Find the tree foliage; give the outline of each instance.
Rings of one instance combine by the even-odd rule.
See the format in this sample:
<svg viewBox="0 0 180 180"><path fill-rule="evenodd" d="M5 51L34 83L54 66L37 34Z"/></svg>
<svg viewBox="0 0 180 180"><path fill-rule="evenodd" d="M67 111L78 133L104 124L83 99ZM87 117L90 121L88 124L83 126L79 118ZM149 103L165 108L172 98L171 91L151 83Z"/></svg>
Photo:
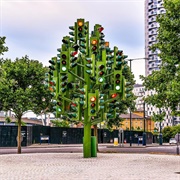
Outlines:
<svg viewBox="0 0 180 180"><path fill-rule="evenodd" d="M177 125L172 127L168 126L162 129L164 130L162 130L163 136L163 140L166 142L168 142L170 138L176 137L174 136L178 133L180 133L180 125Z"/></svg>
<svg viewBox="0 0 180 180"><path fill-rule="evenodd" d="M16 120L17 118L18 124L18 137L20 137L21 129L21 119L23 114L30 110L37 114L40 114L42 110L46 109L49 105L51 100L51 96L49 92L45 87L44 84L45 73L47 72L47 68L44 68L42 64L36 60L31 60L26 56L19 59L17 58L14 62L9 59L3 60L1 67L5 72L4 80L1 84L0 89L0 101L2 104L2 109L5 111L12 111L15 115ZM19 140L18 145L18 153L21 153L21 146Z"/></svg>
<svg viewBox="0 0 180 180"><path fill-rule="evenodd" d="M5 43L6 37L0 37L0 55L3 55L5 51L6 53L8 51L8 47L4 45L6 44Z"/></svg>
<svg viewBox="0 0 180 180"><path fill-rule="evenodd" d="M160 50L160 53L158 54L162 61L159 71L153 71L152 74L146 77L141 76L141 78L144 82L143 84L147 90L155 90L155 94L147 97L146 102L155 106L159 108L166 108L170 107L172 111L172 115L180 115L180 110L179 112L177 108L180 101L180 62L180 10L179 12L180 6L180 0L164 0L164 6L166 13L157 16L157 21L160 25L158 32L157 39L157 43L152 45L150 49L154 51L156 50Z"/></svg>

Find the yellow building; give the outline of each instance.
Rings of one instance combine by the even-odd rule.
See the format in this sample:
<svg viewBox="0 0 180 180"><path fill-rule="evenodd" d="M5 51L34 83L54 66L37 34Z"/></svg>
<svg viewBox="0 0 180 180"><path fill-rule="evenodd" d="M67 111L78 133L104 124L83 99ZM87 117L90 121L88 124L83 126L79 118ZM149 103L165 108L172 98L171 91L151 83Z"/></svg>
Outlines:
<svg viewBox="0 0 180 180"><path fill-rule="evenodd" d="M139 130L143 131L144 129L144 118L143 111L136 111L131 113L132 130ZM130 114L122 114L121 116L124 120L122 123L121 128L123 128L125 130L130 130ZM145 131L152 132L154 131L154 121L150 119L152 118L148 116L148 117L145 118Z"/></svg>

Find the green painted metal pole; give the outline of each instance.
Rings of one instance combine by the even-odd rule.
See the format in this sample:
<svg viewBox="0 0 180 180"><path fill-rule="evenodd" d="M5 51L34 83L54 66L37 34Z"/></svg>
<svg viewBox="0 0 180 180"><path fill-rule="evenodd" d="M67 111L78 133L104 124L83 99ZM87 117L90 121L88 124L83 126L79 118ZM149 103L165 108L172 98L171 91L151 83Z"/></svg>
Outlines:
<svg viewBox="0 0 180 180"><path fill-rule="evenodd" d="M90 158L91 156L91 123L88 116L88 108L86 108L84 112L84 131L83 146L83 152L84 158Z"/></svg>

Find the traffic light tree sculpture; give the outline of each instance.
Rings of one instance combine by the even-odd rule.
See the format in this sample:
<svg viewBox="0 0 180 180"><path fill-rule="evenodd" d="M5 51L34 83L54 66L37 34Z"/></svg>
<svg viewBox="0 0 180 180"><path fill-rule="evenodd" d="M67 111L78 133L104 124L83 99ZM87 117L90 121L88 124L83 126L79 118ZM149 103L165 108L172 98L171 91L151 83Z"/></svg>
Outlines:
<svg viewBox="0 0 180 180"><path fill-rule="evenodd" d="M91 126L104 121L108 122L112 125L114 121L119 121L119 116L121 112L120 107L125 100L133 93L126 91L126 85L127 81L125 72L128 68L127 63L124 59L128 57L122 53L124 52L116 47L110 49L108 42L105 42L104 38L103 27L97 23L94 27L94 29L89 36L89 22L87 22L83 19L77 19L73 26L68 27L72 30L69 34L72 36L63 36L61 48L58 49L59 54L50 61L51 64L49 74L49 80L46 81L52 94L52 101L54 104L54 110L55 116L68 119L72 121L83 122L84 126L83 149L83 154L85 158L92 157L91 150ZM132 88L133 84L128 85Z"/></svg>

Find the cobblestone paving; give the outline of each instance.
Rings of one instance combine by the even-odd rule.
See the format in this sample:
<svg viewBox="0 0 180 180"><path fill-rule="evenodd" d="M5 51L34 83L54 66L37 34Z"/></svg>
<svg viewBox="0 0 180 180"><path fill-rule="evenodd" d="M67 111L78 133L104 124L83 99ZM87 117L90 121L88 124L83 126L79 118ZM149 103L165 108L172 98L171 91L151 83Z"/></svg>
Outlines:
<svg viewBox="0 0 180 180"><path fill-rule="evenodd" d="M99 153L97 158L83 158L81 153L67 153L63 154L50 153L45 154L28 154L0 155L0 180L180 180L180 174L177 173L180 172L180 156L166 155L140 154L107 154Z"/></svg>

